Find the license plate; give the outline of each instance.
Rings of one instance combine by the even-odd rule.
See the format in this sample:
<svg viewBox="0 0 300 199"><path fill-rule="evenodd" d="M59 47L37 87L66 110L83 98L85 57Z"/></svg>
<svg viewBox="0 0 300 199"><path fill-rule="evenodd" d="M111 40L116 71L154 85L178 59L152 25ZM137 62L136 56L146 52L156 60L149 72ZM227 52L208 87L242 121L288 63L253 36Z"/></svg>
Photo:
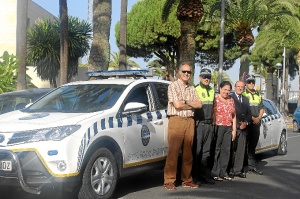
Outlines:
<svg viewBox="0 0 300 199"><path fill-rule="evenodd" d="M12 162L10 161L0 161L0 170L8 171L12 171Z"/></svg>

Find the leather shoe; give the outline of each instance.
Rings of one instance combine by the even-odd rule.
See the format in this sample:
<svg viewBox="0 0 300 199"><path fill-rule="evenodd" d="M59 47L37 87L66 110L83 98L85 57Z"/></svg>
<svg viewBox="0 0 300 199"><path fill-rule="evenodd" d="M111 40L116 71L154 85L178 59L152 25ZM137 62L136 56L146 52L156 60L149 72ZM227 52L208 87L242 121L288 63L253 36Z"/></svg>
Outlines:
<svg viewBox="0 0 300 199"><path fill-rule="evenodd" d="M248 172L259 175L263 175L263 172L255 168L251 169L250 168Z"/></svg>
<svg viewBox="0 0 300 199"><path fill-rule="evenodd" d="M234 175L241 178L246 178L246 173L240 173L238 174Z"/></svg>
<svg viewBox="0 0 300 199"><path fill-rule="evenodd" d="M235 178L233 177L235 176L234 173L230 173L227 175L231 178Z"/></svg>

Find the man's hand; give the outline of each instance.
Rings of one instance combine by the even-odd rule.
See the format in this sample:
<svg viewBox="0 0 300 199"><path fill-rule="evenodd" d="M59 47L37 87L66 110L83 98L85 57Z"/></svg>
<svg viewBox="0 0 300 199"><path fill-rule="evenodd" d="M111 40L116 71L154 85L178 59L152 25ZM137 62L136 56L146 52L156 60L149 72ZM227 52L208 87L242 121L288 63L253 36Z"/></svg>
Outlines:
<svg viewBox="0 0 300 199"><path fill-rule="evenodd" d="M241 130L246 128L247 127L247 123L245 122L240 122L240 128Z"/></svg>
<svg viewBox="0 0 300 199"><path fill-rule="evenodd" d="M255 124L259 124L260 122L260 118L258 117L252 117L253 123Z"/></svg>

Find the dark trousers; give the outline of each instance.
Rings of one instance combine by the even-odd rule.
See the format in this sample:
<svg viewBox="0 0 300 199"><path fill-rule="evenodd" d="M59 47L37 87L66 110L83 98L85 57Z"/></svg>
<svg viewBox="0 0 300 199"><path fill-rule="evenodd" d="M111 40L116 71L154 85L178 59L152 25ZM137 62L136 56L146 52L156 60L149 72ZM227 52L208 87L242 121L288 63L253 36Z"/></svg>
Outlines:
<svg viewBox="0 0 300 199"><path fill-rule="evenodd" d="M207 178L211 178L211 174L209 164L208 162L210 157L211 146L214 129L214 128L213 124L208 124L200 121L196 127L196 134L194 140L193 150L194 154L193 173L194 177L200 178L198 177Z"/></svg>
<svg viewBox="0 0 300 199"><path fill-rule="evenodd" d="M248 160L248 169L252 169L256 168L256 164L255 151L259 138L260 134L260 124L256 125L257 124L250 124L249 127L247 140L247 144L248 152L247 150Z"/></svg>
<svg viewBox="0 0 300 199"><path fill-rule="evenodd" d="M232 146L232 151L231 170L233 173L234 174L238 174L244 172L244 159L246 151L247 141L247 129L243 130L237 129L237 136L235 140L233 141Z"/></svg>
<svg viewBox="0 0 300 199"><path fill-rule="evenodd" d="M227 177L228 175L227 170L229 162L231 145L232 135L232 127L230 126L216 126L216 136L217 136L216 140L216 144L214 160L214 164L212 169L211 174L214 177Z"/></svg>

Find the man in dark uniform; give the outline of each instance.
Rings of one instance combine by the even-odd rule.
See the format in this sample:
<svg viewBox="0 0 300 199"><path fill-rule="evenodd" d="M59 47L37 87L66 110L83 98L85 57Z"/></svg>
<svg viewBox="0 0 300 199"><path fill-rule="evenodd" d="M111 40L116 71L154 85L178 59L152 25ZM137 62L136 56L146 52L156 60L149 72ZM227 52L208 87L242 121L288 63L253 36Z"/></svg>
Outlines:
<svg viewBox="0 0 300 199"><path fill-rule="evenodd" d="M212 118L214 95L214 89L209 85L211 81L211 71L205 68L200 71L199 80L200 78L200 83L196 86L196 90L200 99L202 102L202 108L195 111L196 131L194 142L194 155L193 174L198 181L204 183L213 184L215 183L211 177L211 171L210 167L209 162L211 147L212 140L214 128L212 122Z"/></svg>
<svg viewBox="0 0 300 199"><path fill-rule="evenodd" d="M246 178L246 174L244 168L244 161L246 145L246 141L248 130L248 126L251 122L252 121L251 117L251 113L249 104L249 100L247 97L243 96L242 95L243 92L245 87L245 83L242 81L237 81L235 85L235 93L230 94L234 100L235 103L237 131L236 138L233 142L232 145L232 154L230 165L229 164L230 170L230 176L232 177L237 176L241 178Z"/></svg>
<svg viewBox="0 0 300 199"><path fill-rule="evenodd" d="M264 112L264 108L261 94L254 89L255 84L255 80L254 76L251 75L246 77L246 88L244 92L243 91L243 96L246 96L249 100L250 108L252 116L252 121L249 126L248 133L247 141L248 149L248 172L260 175L264 174L263 173L263 172L257 169L256 165L255 150L259 139L260 133L261 118L262 118Z"/></svg>

